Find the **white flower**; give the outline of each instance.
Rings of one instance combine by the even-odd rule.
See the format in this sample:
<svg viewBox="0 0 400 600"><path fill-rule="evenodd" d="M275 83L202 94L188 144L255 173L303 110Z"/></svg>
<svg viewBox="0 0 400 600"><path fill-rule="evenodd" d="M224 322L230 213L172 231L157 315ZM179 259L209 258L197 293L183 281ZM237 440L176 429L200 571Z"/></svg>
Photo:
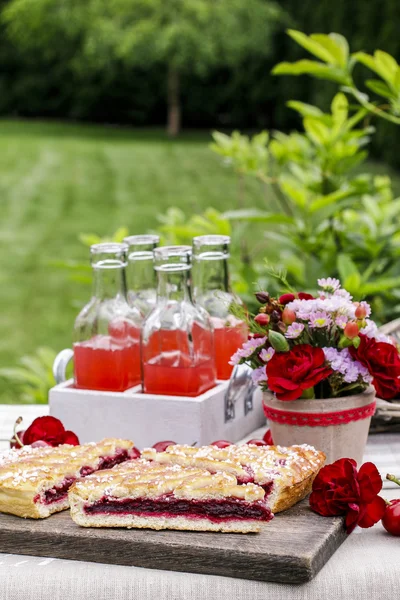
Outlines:
<svg viewBox="0 0 400 600"><path fill-rule="evenodd" d="M334 278L329 277L327 278L322 278L317 280L319 285L322 289L328 293L334 293L341 288L341 284L339 280Z"/></svg>

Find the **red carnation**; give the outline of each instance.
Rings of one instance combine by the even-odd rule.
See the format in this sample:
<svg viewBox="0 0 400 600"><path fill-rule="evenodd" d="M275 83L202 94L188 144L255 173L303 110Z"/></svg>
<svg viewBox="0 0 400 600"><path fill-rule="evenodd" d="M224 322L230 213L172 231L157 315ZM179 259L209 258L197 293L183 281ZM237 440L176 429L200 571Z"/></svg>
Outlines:
<svg viewBox="0 0 400 600"><path fill-rule="evenodd" d="M314 511L323 516L333 516L346 515L345 524L348 534L358 525L363 528L371 527L381 519L386 509L386 503L378 494L382 488L382 479L374 464L369 462L362 465L357 473L357 464L353 459L343 458L322 468L313 482L312 492L310 496L310 506Z"/></svg>
<svg viewBox="0 0 400 600"><path fill-rule="evenodd" d="M302 292L300 292L296 295L291 293L287 293L280 296L279 301L280 304L285 305L294 300L298 298L298 299L303 300L311 300L315 298L310 294Z"/></svg>
<svg viewBox="0 0 400 600"><path fill-rule="evenodd" d="M352 357L357 360L368 369L373 378L372 382L376 390L378 396L383 399L391 399L400 395L400 357L397 348L391 344L384 342L379 342L374 338L370 338L360 332L359 336L361 340L360 344L358 348L352 347L349 348Z"/></svg>
<svg viewBox="0 0 400 600"><path fill-rule="evenodd" d="M277 399L285 401L296 400L302 395L303 391L312 387L332 374L332 369L325 364L325 356L322 349L308 344L301 344L296 346L288 352L276 352L267 364L266 370L269 389L276 393Z"/></svg>
<svg viewBox="0 0 400 600"><path fill-rule="evenodd" d="M66 431L61 421L55 417L47 416L36 418L23 434L22 442L26 445L30 445L37 441L44 441L49 445L54 447L63 444L79 445L79 438L71 431Z"/></svg>

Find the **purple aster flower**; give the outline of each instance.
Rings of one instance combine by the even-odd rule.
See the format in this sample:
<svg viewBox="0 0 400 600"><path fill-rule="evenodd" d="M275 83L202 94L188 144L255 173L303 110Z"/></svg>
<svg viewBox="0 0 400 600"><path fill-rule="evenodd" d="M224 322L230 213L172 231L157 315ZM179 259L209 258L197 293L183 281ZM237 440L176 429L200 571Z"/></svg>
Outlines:
<svg viewBox="0 0 400 600"><path fill-rule="evenodd" d="M236 352L230 359L229 364L233 365L237 365L243 358L249 358L256 350L264 345L267 340L266 336L261 338L253 338L245 342L242 347L238 350Z"/></svg>
<svg viewBox="0 0 400 600"><path fill-rule="evenodd" d="M371 314L371 308L369 304L365 301L361 301L360 303L360 307L361 306L365 309L366 313L366 318L368 318Z"/></svg>
<svg viewBox="0 0 400 600"><path fill-rule="evenodd" d="M266 373L266 367L265 365L263 366L258 368L254 370L253 371L251 375L253 383L257 385L261 382L266 382L267 378Z"/></svg>
<svg viewBox="0 0 400 600"><path fill-rule="evenodd" d="M330 363L331 368L335 371L343 375L343 378L346 383L352 383L356 381L360 378L364 382L369 384L373 380L367 368L362 365L359 361L353 359L350 354L348 348L340 350L333 348L323 348L326 360Z"/></svg>
<svg viewBox="0 0 400 600"><path fill-rule="evenodd" d="M331 316L327 312L318 311L311 314L309 318L309 326L313 328L327 328L331 326L332 322Z"/></svg>
<svg viewBox="0 0 400 600"><path fill-rule="evenodd" d="M299 337L302 333L304 329L304 324L296 322L293 323L293 324L289 326L285 334L285 337L289 339L295 339Z"/></svg>
<svg viewBox="0 0 400 600"><path fill-rule="evenodd" d="M264 348L262 349L259 355L259 357L262 361L267 362L272 358L275 353L275 349L271 347L271 348L266 349Z"/></svg>
<svg viewBox="0 0 400 600"><path fill-rule="evenodd" d="M340 328L343 329L345 328L348 321L348 317L345 315L340 314L340 315L337 316L335 320L335 324Z"/></svg>

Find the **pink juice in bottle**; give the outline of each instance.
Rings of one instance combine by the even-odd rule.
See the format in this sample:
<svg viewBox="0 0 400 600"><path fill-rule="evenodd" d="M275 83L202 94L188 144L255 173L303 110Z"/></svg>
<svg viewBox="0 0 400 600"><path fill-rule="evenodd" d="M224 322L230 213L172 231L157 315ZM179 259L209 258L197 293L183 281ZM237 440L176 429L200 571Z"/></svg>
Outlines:
<svg viewBox="0 0 400 600"><path fill-rule="evenodd" d="M123 391L140 383L141 378L140 357L140 345L133 340L124 344L118 344L111 336L99 335L89 340L74 344L75 387L83 389L110 391Z"/></svg>
<svg viewBox="0 0 400 600"><path fill-rule="evenodd" d="M242 345L248 339L247 326L243 323L242 325L230 327L229 326L216 328L214 330L215 355L217 371L217 379L221 380L225 380L230 378L233 368L229 363L231 357Z"/></svg>
<svg viewBox="0 0 400 600"><path fill-rule="evenodd" d="M215 378L216 374L215 363L211 355L212 343L211 332L201 330L195 326L193 332L193 342L196 354L195 359L188 354L189 350L186 331L159 331L152 334L147 347L144 363L144 392L149 393L182 396L196 396L203 393L215 385Z"/></svg>

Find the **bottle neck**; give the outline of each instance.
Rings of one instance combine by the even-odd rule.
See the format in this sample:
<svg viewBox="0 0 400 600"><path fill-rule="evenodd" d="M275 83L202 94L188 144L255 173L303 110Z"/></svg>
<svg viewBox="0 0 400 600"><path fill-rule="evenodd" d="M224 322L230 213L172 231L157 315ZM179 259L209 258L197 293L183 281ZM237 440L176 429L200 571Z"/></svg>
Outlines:
<svg viewBox="0 0 400 600"><path fill-rule="evenodd" d="M140 292L144 290L155 290L157 285L156 278L156 274L154 268L152 253L151 255L132 258L128 260L127 273L127 281L128 289L135 292Z"/></svg>
<svg viewBox="0 0 400 600"><path fill-rule="evenodd" d="M184 302L182 301L190 302L192 301L190 283L190 269L184 269L175 271L158 270L157 275L158 279L157 292L157 303L170 302Z"/></svg>
<svg viewBox="0 0 400 600"><path fill-rule="evenodd" d="M207 259L200 258L196 261L195 276L195 286L194 286L196 298L202 295L206 292L218 291L225 292L231 292L230 287L228 261L227 257L223 257L219 258Z"/></svg>
<svg viewBox="0 0 400 600"><path fill-rule="evenodd" d="M120 296L126 298L126 279L124 266L118 265L119 266L97 267L93 268L93 296L100 300L108 300Z"/></svg>

